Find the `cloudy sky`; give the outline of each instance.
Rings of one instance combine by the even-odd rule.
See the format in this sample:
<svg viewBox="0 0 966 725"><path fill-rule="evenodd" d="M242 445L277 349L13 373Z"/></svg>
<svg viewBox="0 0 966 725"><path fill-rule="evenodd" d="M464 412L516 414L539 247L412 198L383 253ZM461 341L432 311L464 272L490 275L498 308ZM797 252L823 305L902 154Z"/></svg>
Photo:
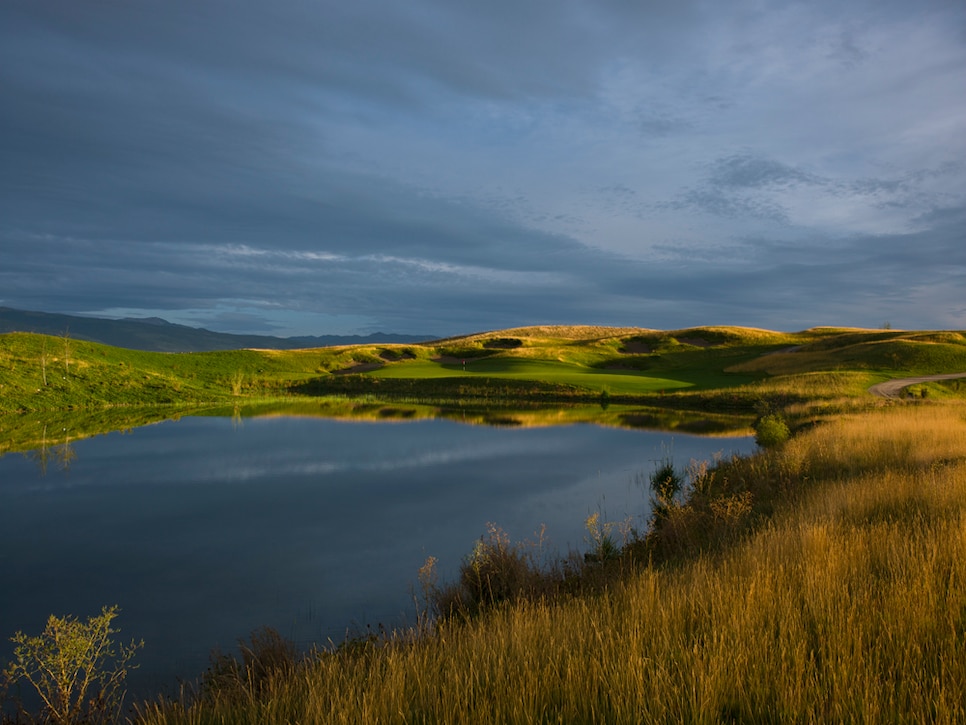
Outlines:
<svg viewBox="0 0 966 725"><path fill-rule="evenodd" d="M292 335L383 331L444 335L530 324L585 323L671 329L708 323L795 330L825 324L966 329L966 3L961 0L730 0L726 2L673 0L0 0L0 306L112 317L152 315L221 331Z"/></svg>

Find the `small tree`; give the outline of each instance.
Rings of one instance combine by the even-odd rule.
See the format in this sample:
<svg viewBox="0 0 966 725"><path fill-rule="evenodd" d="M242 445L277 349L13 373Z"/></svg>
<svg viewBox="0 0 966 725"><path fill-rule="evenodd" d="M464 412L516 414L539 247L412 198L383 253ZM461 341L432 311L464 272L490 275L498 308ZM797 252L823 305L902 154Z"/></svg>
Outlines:
<svg viewBox="0 0 966 725"><path fill-rule="evenodd" d="M92 617L85 623L70 616L61 618L51 615L42 634L31 638L19 631L10 639L15 643L14 659L3 673L12 684L24 678L37 692L45 704L44 721L64 725L79 723L109 723L118 719L124 695L122 687L128 671L133 668L129 663L144 641L117 648L111 637L118 631L110 626L118 611L118 606L103 607L101 615Z"/></svg>
<svg viewBox="0 0 966 725"><path fill-rule="evenodd" d="M69 378L70 373L69 369L70 365L71 343L69 328L67 328L63 334L64 350L65 380Z"/></svg>

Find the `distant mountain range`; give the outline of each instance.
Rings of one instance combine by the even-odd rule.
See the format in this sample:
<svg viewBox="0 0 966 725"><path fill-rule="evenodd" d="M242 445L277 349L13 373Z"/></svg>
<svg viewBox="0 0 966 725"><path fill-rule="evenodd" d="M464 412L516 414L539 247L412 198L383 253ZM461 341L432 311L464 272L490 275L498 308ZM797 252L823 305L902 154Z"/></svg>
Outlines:
<svg viewBox="0 0 966 725"><path fill-rule="evenodd" d="M375 333L365 336L342 336L334 335L286 337L221 333L172 323L158 317L142 318L108 319L29 311L0 307L0 332L28 332L76 338L129 349L164 352L194 352L250 348L273 349L294 349L353 344L410 343L432 340L434 336L420 336L385 333Z"/></svg>

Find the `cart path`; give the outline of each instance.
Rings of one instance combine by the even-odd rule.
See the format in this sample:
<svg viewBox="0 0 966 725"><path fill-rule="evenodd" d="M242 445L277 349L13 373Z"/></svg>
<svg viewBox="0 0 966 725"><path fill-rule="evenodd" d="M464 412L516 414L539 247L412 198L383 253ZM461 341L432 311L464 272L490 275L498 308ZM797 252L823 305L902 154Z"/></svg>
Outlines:
<svg viewBox="0 0 966 725"><path fill-rule="evenodd" d="M877 396L885 398L896 398L900 397L901 391L908 386L920 383L961 378L966 378L966 372L935 375L890 380L869 387L869 392Z"/></svg>

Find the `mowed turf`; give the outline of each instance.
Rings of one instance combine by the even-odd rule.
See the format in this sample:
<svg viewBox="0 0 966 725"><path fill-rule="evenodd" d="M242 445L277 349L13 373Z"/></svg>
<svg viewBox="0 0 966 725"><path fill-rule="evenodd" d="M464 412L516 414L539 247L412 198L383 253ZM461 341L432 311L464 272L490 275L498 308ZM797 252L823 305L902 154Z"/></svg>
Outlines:
<svg viewBox="0 0 966 725"><path fill-rule="evenodd" d="M367 373L373 377L398 378L484 377L523 380L537 380L620 394L647 393L694 387L694 382L652 376L630 370L602 370L559 361L509 358L501 357L455 363L421 360L386 367Z"/></svg>

